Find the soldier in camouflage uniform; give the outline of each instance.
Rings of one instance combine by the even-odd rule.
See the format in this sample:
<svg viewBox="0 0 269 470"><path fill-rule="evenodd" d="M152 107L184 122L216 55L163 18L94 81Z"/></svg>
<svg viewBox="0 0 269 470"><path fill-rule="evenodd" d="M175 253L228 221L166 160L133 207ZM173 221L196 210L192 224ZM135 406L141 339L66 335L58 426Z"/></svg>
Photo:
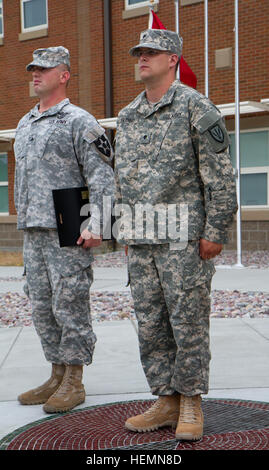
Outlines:
<svg viewBox="0 0 269 470"><path fill-rule="evenodd" d="M91 364L96 339L91 322L89 298L89 289L93 279L91 266L93 259L90 248L101 243L99 220L102 212L102 196L111 196L114 191L114 175L111 167L112 151L104 130L92 115L71 103L66 96L66 90L70 75L69 51L63 46L34 50L33 60L27 67L27 71L32 71L34 89L40 101L32 110L21 119L17 127L14 147L16 160L15 183L15 201L18 218L18 229L24 231L24 260L26 272L26 289L31 302L33 321L41 342L46 359L52 364L52 373L48 381L39 387L22 394L18 398L22 404L33 404L44 403L44 410L49 413L69 410L85 400L85 391L82 382L83 365ZM82 233L77 242L77 246L60 248L52 195L54 189L88 186L93 207L87 228Z"/></svg>
<svg viewBox="0 0 269 470"><path fill-rule="evenodd" d="M151 408L141 415L129 418L126 422L126 428L135 431L144 432L168 425L177 426L176 435L178 439L199 439L203 432L203 416L201 408L201 394L208 393L208 385L210 354L209 341L210 290L214 266L212 258L221 252L222 246L227 240L227 230L237 208L235 184L228 146L229 140L220 112L206 97L175 79L175 73L181 53L182 40L174 31L149 29L141 33L139 44L131 49L130 54L139 57L139 70L146 89L118 114L115 157L116 197L117 207L121 205L118 239L128 245L128 260L131 290L138 323L141 361L152 393L159 397ZM174 219L161 218L166 224L166 236L163 225L159 226L155 217L151 216L152 225L147 233L137 229L136 209L141 206L153 208L158 216L160 207L167 214L175 206ZM133 225L125 223L129 216ZM122 215L128 207L127 218ZM143 227L147 230L147 219ZM174 230L169 230L174 223Z"/></svg>

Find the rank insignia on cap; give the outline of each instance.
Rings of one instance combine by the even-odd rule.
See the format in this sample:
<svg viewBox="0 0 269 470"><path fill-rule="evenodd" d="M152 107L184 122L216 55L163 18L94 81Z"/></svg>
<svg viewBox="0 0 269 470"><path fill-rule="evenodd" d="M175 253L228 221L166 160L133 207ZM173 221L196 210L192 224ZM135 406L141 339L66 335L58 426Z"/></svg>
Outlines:
<svg viewBox="0 0 269 470"><path fill-rule="evenodd" d="M224 135L223 131L219 125L216 125L210 129L209 130L209 131L211 135L217 142L222 143L224 142Z"/></svg>

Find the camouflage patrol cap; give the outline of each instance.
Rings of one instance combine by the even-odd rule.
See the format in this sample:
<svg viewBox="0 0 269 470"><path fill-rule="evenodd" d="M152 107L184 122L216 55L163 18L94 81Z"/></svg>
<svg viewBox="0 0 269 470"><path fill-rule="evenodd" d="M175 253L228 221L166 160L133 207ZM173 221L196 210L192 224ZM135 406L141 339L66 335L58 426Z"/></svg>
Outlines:
<svg viewBox="0 0 269 470"><path fill-rule="evenodd" d="M55 47L43 48L38 49L33 52L33 61L27 65L26 70L29 71L35 66L38 66L44 68L53 68L61 64L65 64L70 67L70 58L68 49L62 46Z"/></svg>
<svg viewBox="0 0 269 470"><path fill-rule="evenodd" d="M140 34L140 43L132 48L131 48L129 52L132 56L136 56L140 48L146 48L157 49L157 50L170 52L176 54L180 58L182 51L183 40L176 32L167 30L159 29L147 29Z"/></svg>

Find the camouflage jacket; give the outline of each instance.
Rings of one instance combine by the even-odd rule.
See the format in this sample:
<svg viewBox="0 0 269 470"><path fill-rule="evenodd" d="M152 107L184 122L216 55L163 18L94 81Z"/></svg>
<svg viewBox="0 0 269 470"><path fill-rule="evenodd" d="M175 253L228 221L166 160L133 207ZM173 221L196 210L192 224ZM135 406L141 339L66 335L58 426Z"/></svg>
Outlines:
<svg viewBox="0 0 269 470"><path fill-rule="evenodd" d="M56 228L56 221L52 195L52 190L57 189L88 186L90 193L90 202L96 206L102 215L102 196L114 196L114 175L111 167L112 151L110 144L104 133L104 129L98 124L94 117L84 110L70 103L69 99L65 99L40 115L37 105L21 119L17 127L14 147L16 163L15 178L15 202L18 218L18 229L25 229L31 227ZM93 226L97 219L93 211L88 230L93 230Z"/></svg>
<svg viewBox="0 0 269 470"><path fill-rule="evenodd" d="M176 226L180 227L180 214L184 213L186 226L186 210L181 212L180 207L187 208L187 240L197 240L201 238L220 243L227 243L227 230L237 209L237 203L235 183L229 151L229 138L219 110L205 96L175 80L158 104L150 105L144 91L132 102L118 113L115 157L116 199L117 205L131 208L132 214L127 211L134 224L135 211L139 205L157 208L162 207L168 209L176 206ZM173 241L180 241L180 230L173 231L171 237L166 229L166 236L158 236L156 223L154 233L145 238L145 231L142 236L133 231L130 236L120 234L124 243L165 243Z"/></svg>

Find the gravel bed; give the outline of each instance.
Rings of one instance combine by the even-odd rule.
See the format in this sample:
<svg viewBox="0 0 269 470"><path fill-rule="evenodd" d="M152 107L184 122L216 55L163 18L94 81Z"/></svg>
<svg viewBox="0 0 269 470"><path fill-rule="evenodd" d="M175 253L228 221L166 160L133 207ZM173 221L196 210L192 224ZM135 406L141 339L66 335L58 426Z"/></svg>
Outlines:
<svg viewBox="0 0 269 470"><path fill-rule="evenodd" d="M212 302L211 315L212 318L269 318L269 293L257 292L223 291L217 290L213 290L211 296L211 304ZM116 320L135 319L132 297L129 292L99 292L95 291L91 293L91 312L93 321L99 322ZM30 302L26 296L18 293L6 293L0 295L0 328L7 327L32 326L32 322Z"/></svg>
<svg viewBox="0 0 269 470"><path fill-rule="evenodd" d="M260 251L255 251L251 252L247 251L242 251L241 261L244 266L250 268L269 268L269 251L262 250ZM128 262L123 250L102 255L96 255L95 257L94 266L99 267L122 267ZM215 265L232 265L237 263L237 254L235 250L227 251L229 250L223 252L218 256L214 259Z"/></svg>
<svg viewBox="0 0 269 470"><path fill-rule="evenodd" d="M211 318L269 318L269 293L261 292L244 292L236 290L229 291L223 290L213 290L211 296ZM106 291L102 292L94 291L91 294L91 312L93 321L100 322L114 320L135 319L133 302L129 291L123 292L112 292ZM0 328L5 328L23 326L32 326L31 307L28 298L23 294L9 292L0 295ZM98 267L122 267L126 265L126 257L123 251L121 252L111 253L95 256L94 266ZM246 266L256 268L269 268L269 251L262 251L260 252L248 252L242 253L242 263ZM231 265L236 263L236 252L225 252L216 259L215 265ZM18 280L22 278L10 278L1 279L6 281L11 280Z"/></svg>
<svg viewBox="0 0 269 470"><path fill-rule="evenodd" d="M259 251L252 251L254 252L246 251L242 251L241 261L244 267L253 268L269 268L269 250L263 250ZM215 258L215 265L232 265L237 263L237 253L234 251L225 251Z"/></svg>

